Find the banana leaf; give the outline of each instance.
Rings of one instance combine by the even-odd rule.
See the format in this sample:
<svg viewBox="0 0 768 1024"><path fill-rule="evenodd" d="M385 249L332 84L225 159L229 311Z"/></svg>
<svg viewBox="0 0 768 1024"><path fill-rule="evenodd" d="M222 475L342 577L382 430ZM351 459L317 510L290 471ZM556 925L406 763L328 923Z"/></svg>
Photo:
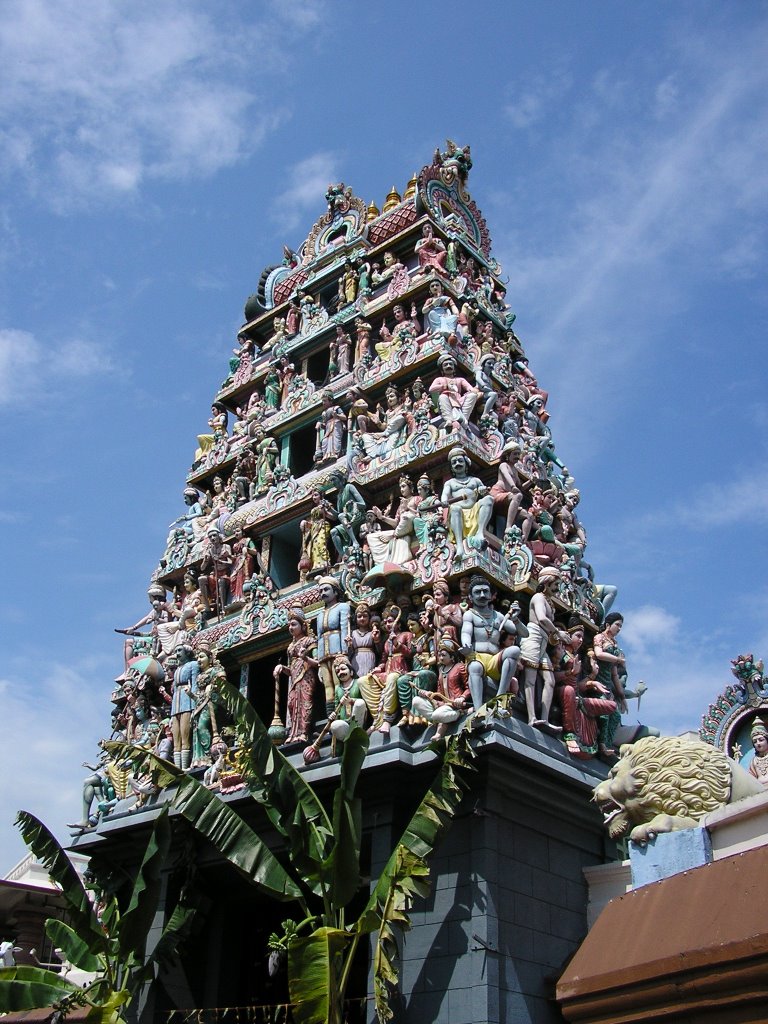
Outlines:
<svg viewBox="0 0 768 1024"><path fill-rule="evenodd" d="M249 881L263 891L280 900L302 899L302 890L259 836L245 823L241 817L217 796L194 778L172 764L143 749L122 743L109 743L106 747L120 756L126 756L153 768L153 781L162 788L176 783L169 796L170 806L186 819L198 833L213 844L220 855L227 860Z"/></svg>
<svg viewBox="0 0 768 1024"><path fill-rule="evenodd" d="M132 974L132 984L138 986L155 977L157 965L170 962L177 953L179 944L185 940L190 933L195 916L199 913L201 900L191 900L188 896L182 895L164 928L160 938L154 948L146 959L144 965Z"/></svg>
<svg viewBox="0 0 768 1024"><path fill-rule="evenodd" d="M334 795L333 816L334 845L330 856L324 865L324 875L330 879L330 897L334 909L341 909L349 903L360 889L362 882L360 871L360 852L362 829L362 801L354 796L360 772L369 746L369 738L365 730L356 725L344 741L339 786Z"/></svg>
<svg viewBox="0 0 768 1024"><path fill-rule="evenodd" d="M55 972L43 968L28 966L0 967L0 1013L27 1010L50 1006L64 998L82 990Z"/></svg>
<svg viewBox="0 0 768 1024"><path fill-rule="evenodd" d="M395 928L404 933L411 928L410 910L415 896L428 896L430 888L430 872L426 860L449 827L468 785L462 775L470 768L474 755L467 730L448 738L439 773L411 819L380 877L367 905L356 922L356 930L360 935L379 929L374 954L374 993L377 1018L383 1024L392 1018L388 995L398 980L397 964L398 949Z"/></svg>
<svg viewBox="0 0 768 1024"><path fill-rule="evenodd" d="M246 770L251 793L264 808L274 827L289 840L292 864L317 893L322 863L330 853L332 838L331 823L321 801L301 774L273 744L263 723L248 700L233 685L222 683L219 696L237 723L238 736L249 757Z"/></svg>
<svg viewBox="0 0 768 1024"><path fill-rule="evenodd" d="M350 932L328 927L321 927L305 938L293 940L288 947L288 966L289 992L295 1024L342 1024L342 997L339 981L343 968L344 955L354 938Z"/></svg>
<svg viewBox="0 0 768 1024"><path fill-rule="evenodd" d="M104 959L91 953L88 946L70 926L59 920L51 918L45 921L45 931L55 948L60 948L67 960L80 969L89 972L98 972L104 970Z"/></svg>
<svg viewBox="0 0 768 1024"><path fill-rule="evenodd" d="M42 822L28 812L18 811L16 823L27 846L46 869L53 880L58 883L67 902L69 917L73 928L92 954L108 954L108 944L105 934L99 923L81 879L58 842Z"/></svg>
<svg viewBox="0 0 768 1024"><path fill-rule="evenodd" d="M119 920L118 935L121 958L126 958L132 953L136 959L142 959L147 935L153 923L159 905L162 889L162 870L167 858L171 842L171 831L165 807L155 821L140 868L136 877L128 907Z"/></svg>

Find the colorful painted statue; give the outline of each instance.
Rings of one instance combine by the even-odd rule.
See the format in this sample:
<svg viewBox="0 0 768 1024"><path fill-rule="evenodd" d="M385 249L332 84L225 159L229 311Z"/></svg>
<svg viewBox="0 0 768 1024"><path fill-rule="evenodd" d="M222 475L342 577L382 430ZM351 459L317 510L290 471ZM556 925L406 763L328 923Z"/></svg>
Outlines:
<svg viewBox="0 0 768 1024"><path fill-rule="evenodd" d="M383 323L379 331L380 340L375 346L376 353L382 361L386 360L403 348L411 341L419 336L421 332L416 316L416 308L412 303L410 319L406 314L405 306L398 304L393 307L395 323L391 331Z"/></svg>
<svg viewBox="0 0 768 1024"><path fill-rule="evenodd" d="M397 389L392 386L387 389L385 394L387 405L385 410L378 409L376 414L367 414L366 430L360 432L360 438L364 451L368 457L384 458L406 442L408 427L408 420Z"/></svg>
<svg viewBox="0 0 768 1024"><path fill-rule="evenodd" d="M527 543L534 523L533 514L524 505L525 492L531 487L530 481L522 476L518 469L518 461L522 451L522 446L518 440L512 439L507 442L502 450L502 460L499 465L497 482L493 485L490 492L493 497L495 506L503 510L506 506L505 530L520 524L522 542Z"/></svg>
<svg viewBox="0 0 768 1024"><path fill-rule="evenodd" d="M355 678L350 661L345 655L340 655L334 660L333 670L337 680L335 691L335 720L331 725L331 732L334 742L344 740L348 736L352 722L363 728L365 723L367 712L366 704L361 695L359 685Z"/></svg>
<svg viewBox="0 0 768 1024"><path fill-rule="evenodd" d="M456 560L460 561L475 551L480 550L485 546L485 531L488 526L493 510L493 497L480 479L469 475L470 461L463 448L457 447L449 451L449 464L453 475L445 482L440 500L448 509L448 522L451 536L456 546Z"/></svg>
<svg viewBox="0 0 768 1024"><path fill-rule="evenodd" d="M373 720L372 729L388 735L395 721L398 703L397 690L397 681L400 676L410 670L412 634L398 629L402 616L402 610L396 606L391 606L385 612L384 621L385 637L382 661L373 672L358 678L361 693Z"/></svg>
<svg viewBox="0 0 768 1024"><path fill-rule="evenodd" d="M430 386L430 392L445 422L446 428L450 430L469 429L469 421L481 392L470 384L465 378L456 376L457 364L453 355L445 354L437 362L443 374L435 379Z"/></svg>
<svg viewBox="0 0 768 1024"><path fill-rule="evenodd" d="M191 766L191 721L197 694L197 680L200 668L192 648L186 644L178 645L175 655L178 665L174 672L172 702L170 710L171 726L173 734L174 762L176 766L186 770Z"/></svg>
<svg viewBox="0 0 768 1024"><path fill-rule="evenodd" d="M288 666L277 665L272 674L277 681L283 673L289 676L288 696L287 700L288 732L285 743L308 742L311 730L314 701L318 682L317 672L319 665L316 655L317 641L309 626L301 609L296 608L289 613L288 628L291 639L287 649Z"/></svg>
<svg viewBox="0 0 768 1024"><path fill-rule="evenodd" d="M525 668L524 687L528 724L551 735L559 735L563 729L551 723L549 719L555 684L554 670L547 649L550 638L559 638L566 643L571 639L559 631L554 622L554 609L551 603L552 596L559 588L560 572L554 567L545 567L539 573L537 590L531 600L529 608L528 635L521 641L521 660ZM536 689L539 675L543 681L540 715L536 710Z"/></svg>
<svg viewBox="0 0 768 1024"><path fill-rule="evenodd" d="M764 786L768 786L768 727L764 721L757 718L752 727L750 735L755 754L749 764L748 772Z"/></svg>
<svg viewBox="0 0 768 1024"><path fill-rule="evenodd" d="M585 637L584 627L579 623L566 630L570 639L567 643L560 641L556 649L557 653L554 669L556 688L555 697L561 708L563 727L563 739L569 754L581 760L596 756L598 752L598 735L601 717L612 714L617 708L609 690L597 680L598 665L591 650L582 659L581 650Z"/></svg>
<svg viewBox="0 0 768 1024"><path fill-rule="evenodd" d="M485 687L495 684L497 696L510 692L516 695L518 687L515 675L521 650L515 642L509 646L502 646L505 633L516 640L520 636L524 642L529 632L519 618L520 608L515 602L506 616L494 609L494 592L484 576L474 575L469 580L470 607L462 614L461 645L468 659L469 685L475 710L479 709L485 701Z"/></svg>
<svg viewBox="0 0 768 1024"><path fill-rule="evenodd" d="M381 646L376 644L370 606L362 601L356 608L354 614L354 627L346 638L346 648L355 679L372 672L379 660L381 653Z"/></svg>
<svg viewBox="0 0 768 1024"><path fill-rule="evenodd" d="M424 304L422 311L425 317L425 328L432 337L444 338L449 341L455 341L459 314L459 310L454 300L444 292L440 281L434 279L429 286L429 297Z"/></svg>
<svg viewBox="0 0 768 1024"><path fill-rule="evenodd" d="M429 273L436 272L447 276L446 265L447 254L446 247L442 240L436 237L431 223L426 223L422 230L422 236L415 246L415 250L418 260L418 273Z"/></svg>
<svg viewBox="0 0 768 1024"><path fill-rule="evenodd" d="M344 437L346 426L346 415L340 406L335 405L332 392L326 390L322 392L322 410L316 426L317 439L316 443L315 462L319 464L337 460L342 453Z"/></svg>
<svg viewBox="0 0 768 1024"><path fill-rule="evenodd" d="M439 739L445 735L450 724L455 722L470 709L471 705L468 671L466 665L460 661L459 649L454 641L445 637L437 648L437 689L418 689L413 698L412 708L413 714L437 726L435 737Z"/></svg>
<svg viewBox="0 0 768 1024"><path fill-rule="evenodd" d="M219 688L222 681L227 681L224 669L216 659L214 650L201 645L195 652L199 669L196 686L195 705L191 713L192 735L192 758L191 767L208 766L212 744L220 739L216 715Z"/></svg>
<svg viewBox="0 0 768 1024"><path fill-rule="evenodd" d="M387 562L402 564L412 559L416 541L414 529L414 524L419 504L419 498L414 493L413 481L409 475L403 474L399 480L400 501L394 517L388 516L377 507L373 509L379 521L390 526L390 530L384 530L371 534L368 538L368 545L375 565Z"/></svg>
<svg viewBox="0 0 768 1024"><path fill-rule="evenodd" d="M616 731L621 721L621 714L626 713L627 707L624 685L627 677L625 657L624 653L618 645L616 639L623 625L623 616L619 613L611 612L605 618L603 631L594 638L595 658L599 665L598 680L610 693L617 705L616 709L602 720L600 732L600 753L611 758L615 754L613 742Z"/></svg>
<svg viewBox="0 0 768 1024"><path fill-rule="evenodd" d="M308 518L301 521L300 526L302 540L301 555L299 565L300 572L305 576L327 569L331 561L329 546L331 527L335 514L331 506L318 490L314 490L311 495L313 504Z"/></svg>
<svg viewBox="0 0 768 1024"><path fill-rule="evenodd" d="M236 602L242 602L245 598L243 587L246 581L250 579L253 574L254 560L258 558L258 549L252 538L245 535L242 526L238 526L233 537L232 549L233 557L229 583L232 600Z"/></svg>
<svg viewBox="0 0 768 1024"><path fill-rule="evenodd" d="M230 600L230 575L232 570L233 556L230 546L226 544L220 531L215 525L208 528L206 549L201 564L198 582L205 615L215 613L222 616Z"/></svg>
<svg viewBox="0 0 768 1024"><path fill-rule="evenodd" d="M333 670L334 659L340 654L345 653L344 647L349 633L350 607L348 602L341 600L343 593L337 580L333 577L320 577L317 581L321 600L324 606L318 614L315 624L317 642L318 674L325 690L326 710L329 714L333 709L335 696L336 679Z"/></svg>
<svg viewBox="0 0 768 1024"><path fill-rule="evenodd" d="M398 262L392 252L386 251L383 258L384 266L381 271L378 264L374 264L371 280L374 286L378 286L388 281L387 296L391 301L403 294L408 288L409 280L408 271L402 263Z"/></svg>
<svg viewBox="0 0 768 1024"><path fill-rule="evenodd" d="M398 699L402 715L398 726L424 724L430 719L418 713L414 714L412 707L415 691L432 689L436 683L435 667L437 660L434 647L434 639L431 629L425 629L425 623L419 610L411 609L407 614L406 629L411 635L411 669L397 678L397 687Z"/></svg>

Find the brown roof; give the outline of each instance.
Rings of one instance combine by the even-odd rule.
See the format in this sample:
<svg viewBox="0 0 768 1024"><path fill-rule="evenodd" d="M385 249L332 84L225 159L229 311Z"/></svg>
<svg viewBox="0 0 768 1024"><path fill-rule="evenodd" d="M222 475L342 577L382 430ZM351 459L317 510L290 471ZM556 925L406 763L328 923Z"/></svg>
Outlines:
<svg viewBox="0 0 768 1024"><path fill-rule="evenodd" d="M765 881L768 876L768 847L761 847L649 884L608 903L557 984L557 997L567 1021L606 1022L613 1024L666 1019L705 1020L724 1024L728 1021L765 1021L768 1017L768 904L765 898Z"/></svg>

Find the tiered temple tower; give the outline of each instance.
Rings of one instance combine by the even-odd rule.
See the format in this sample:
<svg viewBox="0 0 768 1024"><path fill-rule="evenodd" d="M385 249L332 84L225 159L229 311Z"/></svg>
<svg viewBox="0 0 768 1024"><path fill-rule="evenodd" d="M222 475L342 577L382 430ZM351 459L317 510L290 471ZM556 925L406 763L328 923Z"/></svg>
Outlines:
<svg viewBox="0 0 768 1024"><path fill-rule="evenodd" d="M435 859L433 896L418 911L404 950L402 1018L415 1021L544 1021L561 1019L552 1000L554 979L586 931L583 867L607 859L600 817L588 804L588 791L606 768L593 756L632 734L617 731L628 689L617 635L622 617L606 616L617 590L596 584L576 508L580 497L547 424L547 393L528 365L484 218L467 191L470 151L450 143L398 193L393 187L380 211L340 183L328 186L326 208L296 252L285 247L283 262L265 269L247 305L228 374L213 396L211 416L186 479L185 506L150 583L151 612L126 633L125 666L113 695L113 729L206 777L235 803L242 784L232 747L233 730L215 701L216 682L224 673L250 700L288 754L306 762L308 778L332 791L346 719L355 717L374 734L362 780L370 873L374 879L431 774L427 739L460 726L467 715L492 698L482 736L482 757L471 800ZM261 966L265 938L280 912L241 890L207 853L199 863L215 897L198 963L194 956L174 996L161 997L158 1008L244 1006L277 998ZM129 815L128 783L112 768L112 781L94 778L87 789L79 850L130 861L132 835L151 816L152 804L137 782L139 813ZM335 723L314 743L328 718Z"/></svg>

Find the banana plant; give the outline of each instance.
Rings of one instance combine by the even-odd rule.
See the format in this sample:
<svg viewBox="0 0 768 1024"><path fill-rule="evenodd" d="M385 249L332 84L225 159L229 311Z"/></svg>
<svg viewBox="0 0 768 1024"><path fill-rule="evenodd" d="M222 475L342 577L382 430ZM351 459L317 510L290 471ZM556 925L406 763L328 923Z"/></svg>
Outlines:
<svg viewBox="0 0 768 1024"><path fill-rule="evenodd" d="M397 844L363 911L352 920L347 908L363 885L360 867L362 808L355 791L370 739L364 730L355 726L344 742L339 779L330 815L307 780L273 744L264 725L247 700L233 686L222 684L219 696L236 721L250 794L260 806L283 842L284 853L279 858L227 803L179 768L142 749L120 744L109 744L119 757L129 756L152 773L153 783L168 791L168 804L216 847L218 853L261 891L279 900L294 901L300 906L304 920L297 926L293 920L287 941L288 983L295 1024L341 1024L346 991L355 954L361 940L375 932L374 985L377 1015L383 1023L392 1017L388 999L398 979L396 933L410 929L409 911L414 897L429 893L429 869L426 861L449 826L466 786L463 775L473 755L466 730L436 748L442 757L439 773Z"/></svg>
<svg viewBox="0 0 768 1024"><path fill-rule="evenodd" d="M74 966L95 975L94 980L83 989L55 971L35 966L19 966L0 969L0 1013L51 1006L63 1013L74 1006L88 1007L87 1020L93 1024L114 1024L125 1019L127 1009L136 994L153 977L158 962L175 951L178 943L188 932L196 909L183 895L172 913L158 943L148 956L145 951L146 939L156 913L162 885L162 870L170 849L171 833L167 811L163 809L155 822L127 904L122 912L115 894L101 893L97 911L80 877L57 840L39 820L27 812L20 811L15 821L28 847L60 887L67 906L69 924L56 919L46 920L46 933L53 943Z"/></svg>

